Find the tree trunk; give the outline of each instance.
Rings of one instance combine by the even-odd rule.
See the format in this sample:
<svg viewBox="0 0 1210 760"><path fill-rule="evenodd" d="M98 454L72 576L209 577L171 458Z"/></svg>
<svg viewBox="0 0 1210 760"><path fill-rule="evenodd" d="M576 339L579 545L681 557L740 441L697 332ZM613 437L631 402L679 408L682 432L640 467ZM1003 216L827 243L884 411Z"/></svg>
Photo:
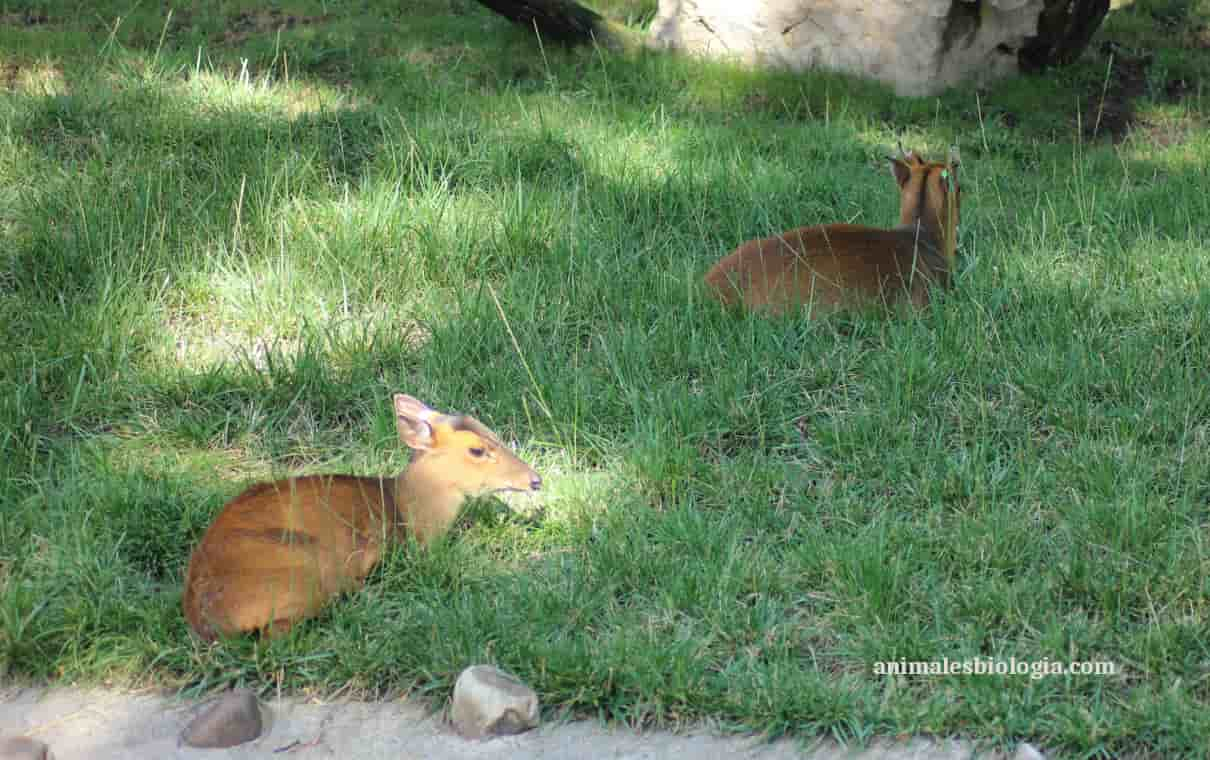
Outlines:
<svg viewBox="0 0 1210 760"><path fill-rule="evenodd" d="M1027 71L1037 71L1051 65L1065 65L1076 60L1086 47L1110 8L1110 0L1048 0L1047 6L1038 19L1037 32L1021 49L1018 56L1021 69Z"/></svg>
<svg viewBox="0 0 1210 760"><path fill-rule="evenodd" d="M588 8L570 0L478 0L481 4L527 29L536 30L542 38L568 44L584 43L594 41L607 47L624 49L643 46L641 35L622 24L608 19Z"/></svg>

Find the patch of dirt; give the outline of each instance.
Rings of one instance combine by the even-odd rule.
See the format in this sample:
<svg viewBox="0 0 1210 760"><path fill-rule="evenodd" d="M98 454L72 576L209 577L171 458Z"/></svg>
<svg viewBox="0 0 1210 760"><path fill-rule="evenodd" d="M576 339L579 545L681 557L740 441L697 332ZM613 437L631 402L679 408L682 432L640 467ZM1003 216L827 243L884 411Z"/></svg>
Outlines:
<svg viewBox="0 0 1210 760"><path fill-rule="evenodd" d="M241 12L231 19L221 37L222 42L230 45L239 44L255 36L314 24L328 20L328 15L310 16L290 14L277 9L258 9Z"/></svg>
<svg viewBox="0 0 1210 760"><path fill-rule="evenodd" d="M745 109L750 112L755 112L767 110L771 102L769 95L763 91L758 90L745 95L743 101Z"/></svg>
<svg viewBox="0 0 1210 760"><path fill-rule="evenodd" d="M405 53L403 57L409 64L420 67L431 68L441 67L464 58L469 52L466 45L447 45L423 49L414 49ZM380 53L385 55L390 53L384 49Z"/></svg>
<svg viewBox="0 0 1210 760"><path fill-rule="evenodd" d="M16 87L21 70L20 64L9 61L2 61L0 64L0 88L10 91L16 89Z"/></svg>
<svg viewBox="0 0 1210 760"><path fill-rule="evenodd" d="M1190 125L1170 120L1161 124L1139 114L1135 106L1136 99L1146 97L1172 104L1199 97L1203 89L1199 81L1180 76L1169 78L1161 85L1151 70L1155 55L1150 50L1129 47L1108 39L1096 49L1090 49L1087 54L1099 58L1095 65L1103 72L1108 68L1108 82L1103 75L1085 88L1081 95L1080 129L1085 140L1109 140L1119 144L1134 130L1163 146L1185 141L1190 132ZM1020 121L1018 114L996 106L989 90L979 90L983 97L984 117L997 117L1005 127L1014 128ZM1188 31L1173 29L1174 34L1181 35L1181 45L1190 49L1210 49L1210 27L1201 27ZM973 118L977 115L973 110L965 114ZM889 121L893 118L889 113L883 116Z"/></svg>
<svg viewBox="0 0 1210 760"><path fill-rule="evenodd" d="M32 27L45 25L51 23L49 18L46 14L30 10L23 12L13 12L0 14L0 25L14 27Z"/></svg>
<svg viewBox="0 0 1210 760"><path fill-rule="evenodd" d="M183 9L173 9L170 17L167 22L167 27L166 36L171 39L179 37L183 32L194 24L193 13L189 8Z"/></svg>
<svg viewBox="0 0 1210 760"><path fill-rule="evenodd" d="M1115 143L1120 142L1125 138L1135 121L1134 100L1145 92L1147 71L1154 57L1149 53L1133 55L1113 41L1107 41L1101 45L1101 53L1112 57L1112 67L1108 84L1087 101L1082 114L1083 133L1086 138L1093 139L1106 134Z"/></svg>
<svg viewBox="0 0 1210 760"><path fill-rule="evenodd" d="M1178 102L1184 99L1196 90L1192 83L1183 78L1172 79L1165 83L1164 90L1165 99L1171 102Z"/></svg>
<svg viewBox="0 0 1210 760"><path fill-rule="evenodd" d="M1164 148L1189 142L1194 127L1188 120L1178 119L1163 119L1161 120L1147 120L1136 125L1134 131L1140 133L1146 143Z"/></svg>
<svg viewBox="0 0 1210 760"><path fill-rule="evenodd" d="M1203 26L1190 32L1189 47L1199 49L1210 49L1210 26Z"/></svg>
<svg viewBox="0 0 1210 760"><path fill-rule="evenodd" d="M35 91L44 94L61 91L64 87L64 78L62 70L51 64L40 63L31 65L27 62L16 60L0 60L0 90L9 91Z"/></svg>
<svg viewBox="0 0 1210 760"><path fill-rule="evenodd" d="M706 725L678 721L677 734L666 730L641 730L586 721L559 721L542 729L486 742L463 739L448 725L446 716L419 699L399 699L387 691L382 702L353 701L346 694L360 691L356 683L328 697L297 695L262 702L273 720L271 732L263 738L240 746L237 755L252 760L273 760L320 755L356 760L399 755L399 746L408 746L410 755L438 760L472 760L485 757L508 757L520 760L575 760L598 757L766 760L904 760L927 757L936 760L956 760L975 756L1005 759L1007 752L982 752L970 741L907 736L874 738L866 747L855 748L824 738L806 745L790 737L774 740L764 736L724 735ZM0 689L0 734L16 736L30 734L50 745L56 756L116 760L131 757L175 757L185 755L177 746L180 731L202 700L173 697L177 687L154 689L154 674L141 676L146 687L142 693L14 684ZM1036 758L1038 750L1029 746L1015 756ZM812 653L820 646L806 639L799 647ZM290 750L317 746L315 750L294 753Z"/></svg>

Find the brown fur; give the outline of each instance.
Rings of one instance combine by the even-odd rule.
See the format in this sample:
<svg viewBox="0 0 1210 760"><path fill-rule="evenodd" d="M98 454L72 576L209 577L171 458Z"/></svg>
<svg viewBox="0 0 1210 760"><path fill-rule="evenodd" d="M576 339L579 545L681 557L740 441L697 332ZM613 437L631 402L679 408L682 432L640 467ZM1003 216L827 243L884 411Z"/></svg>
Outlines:
<svg viewBox="0 0 1210 760"><path fill-rule="evenodd" d="M900 226L890 229L841 224L804 227L766 238L748 241L715 264L704 278L710 294L723 303L779 314L794 306L806 306L812 314L867 302L892 302L906 297L915 307L928 304L930 286L949 287L953 262L945 252L945 224L948 202L942 174L948 164L924 161L911 152L892 160L892 171L901 191ZM955 223L961 200L956 178L957 162L952 160L948 168L954 173Z"/></svg>
<svg viewBox="0 0 1210 760"><path fill-rule="evenodd" d="M466 497L501 490L537 490L542 483L538 475L499 441L491 431L472 417L443 415L400 393L394 399L399 438L415 452L406 470L395 478L326 475L306 476L253 485L227 504L211 524L190 559L183 599L184 614L191 628L203 639L261 629L272 635L285 631L298 620L316 615L332 596L359 588L391 543L405 540L409 533L423 543L447 531Z"/></svg>

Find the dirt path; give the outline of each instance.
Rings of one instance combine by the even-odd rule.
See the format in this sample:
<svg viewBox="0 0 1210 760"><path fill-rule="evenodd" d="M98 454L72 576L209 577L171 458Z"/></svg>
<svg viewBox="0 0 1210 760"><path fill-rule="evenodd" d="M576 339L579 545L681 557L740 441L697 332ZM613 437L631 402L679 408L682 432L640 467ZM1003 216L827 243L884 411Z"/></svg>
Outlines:
<svg viewBox="0 0 1210 760"><path fill-rule="evenodd" d="M524 735L478 742L464 740L418 705L406 702L318 702L296 699L269 702L272 720L263 737L251 743L227 750L202 750L178 746L178 733L200 706L165 696L55 687L0 690L0 739L23 734L47 743L58 760L125 760L129 758L312 758L419 760L462 760L493 758L516 760L655 760L659 758L781 760L949 760L1004 757L993 753L974 754L969 744L951 741L937 743L919 739L849 750L829 741L809 747L790 740L766 745L749 737L719 736L704 729L682 734L660 732L636 733L589 722L548 724ZM1038 758L1022 749L1013 758Z"/></svg>

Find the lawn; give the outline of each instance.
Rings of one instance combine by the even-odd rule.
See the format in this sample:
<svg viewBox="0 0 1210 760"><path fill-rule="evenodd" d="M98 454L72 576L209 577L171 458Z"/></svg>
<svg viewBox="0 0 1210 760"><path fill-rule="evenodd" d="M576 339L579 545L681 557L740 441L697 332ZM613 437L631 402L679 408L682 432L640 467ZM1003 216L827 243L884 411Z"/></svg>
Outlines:
<svg viewBox="0 0 1210 760"><path fill-rule="evenodd" d="M762 73L653 55L624 56L545 45L469 0L221 2L165 7L152 3L6 0L0 7L0 465L0 676L169 687L196 694L235 684L302 692L445 697L463 666L492 661L531 683L550 712L656 727L709 718L731 729L855 741L907 733L967 736L995 746L1026 739L1068 757L1200 757L1210 744L1210 2L1140 2L1114 13L1077 66L1029 78L911 100L839 75ZM444 542L392 552L363 589L281 639L200 643L189 636L179 608L187 555L221 505L252 481L302 472L396 473L405 463L388 405L394 390L480 417L544 475L540 498L478 501ZM815 221L894 222L898 202L884 156L897 140L933 156L960 145L964 202L956 288L920 314L844 313L815 321L742 317L705 301L699 279L712 262L744 240ZM877 662L942 660L1112 662L1112 675L885 676ZM641 25L652 4L615 0L608 10Z"/></svg>

